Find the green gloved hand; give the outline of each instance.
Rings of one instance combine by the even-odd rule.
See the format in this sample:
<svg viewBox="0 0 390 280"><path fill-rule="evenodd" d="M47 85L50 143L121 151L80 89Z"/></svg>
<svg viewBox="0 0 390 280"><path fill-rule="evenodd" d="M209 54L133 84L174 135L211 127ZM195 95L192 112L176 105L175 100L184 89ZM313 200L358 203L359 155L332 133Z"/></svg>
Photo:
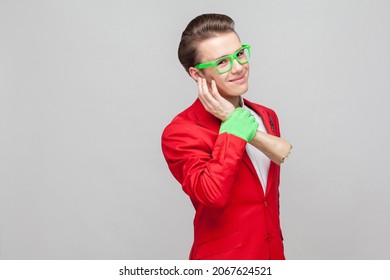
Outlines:
<svg viewBox="0 0 390 280"><path fill-rule="evenodd" d="M243 139L248 142L252 140L256 134L259 125L249 110L245 110L240 107L234 110L224 122L222 122L219 133L221 134L225 132L232 134Z"/></svg>

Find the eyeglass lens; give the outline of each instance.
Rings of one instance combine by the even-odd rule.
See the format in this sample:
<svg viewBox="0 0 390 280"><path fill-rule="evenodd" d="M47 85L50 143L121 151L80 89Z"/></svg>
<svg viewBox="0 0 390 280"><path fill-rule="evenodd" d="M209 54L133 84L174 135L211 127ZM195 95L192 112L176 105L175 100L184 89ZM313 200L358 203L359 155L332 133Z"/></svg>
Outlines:
<svg viewBox="0 0 390 280"><path fill-rule="evenodd" d="M216 62L216 65L218 72L224 72L229 71L232 67L233 61L233 57L237 59L237 61L241 64L248 62L249 58L249 53L247 48L242 48L234 55L227 57L222 58Z"/></svg>

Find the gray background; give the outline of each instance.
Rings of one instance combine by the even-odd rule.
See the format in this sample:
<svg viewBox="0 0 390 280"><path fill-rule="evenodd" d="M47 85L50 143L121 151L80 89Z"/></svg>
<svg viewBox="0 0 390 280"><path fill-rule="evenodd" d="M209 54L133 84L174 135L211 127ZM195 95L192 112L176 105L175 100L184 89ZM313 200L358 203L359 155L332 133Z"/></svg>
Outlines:
<svg viewBox="0 0 390 280"><path fill-rule="evenodd" d="M290 259L390 259L390 211L389 167L390 157L389 108L390 78L390 1L369 0L287 1L278 0L258 1L118 1L10 1L0 0L0 259L186 259L192 242L192 220L194 212L190 202L170 173L161 153L160 136L163 129L175 115L193 102L197 95L196 86L179 64L176 54L181 32L193 17L206 12L226 13L234 19L242 41L252 45L250 89L245 97L274 109L279 113L283 136L295 146L290 160L282 169L281 194L281 217L285 240L286 257Z"/></svg>

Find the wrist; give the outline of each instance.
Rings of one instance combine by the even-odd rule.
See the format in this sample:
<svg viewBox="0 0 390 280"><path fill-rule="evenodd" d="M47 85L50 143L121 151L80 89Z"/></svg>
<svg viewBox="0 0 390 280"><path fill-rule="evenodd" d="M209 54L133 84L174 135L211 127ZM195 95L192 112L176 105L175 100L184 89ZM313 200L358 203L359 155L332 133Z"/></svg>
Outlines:
<svg viewBox="0 0 390 280"><path fill-rule="evenodd" d="M220 118L222 122L226 121L232 114L235 110L236 108L231 109L233 110L227 111L226 111L222 113Z"/></svg>

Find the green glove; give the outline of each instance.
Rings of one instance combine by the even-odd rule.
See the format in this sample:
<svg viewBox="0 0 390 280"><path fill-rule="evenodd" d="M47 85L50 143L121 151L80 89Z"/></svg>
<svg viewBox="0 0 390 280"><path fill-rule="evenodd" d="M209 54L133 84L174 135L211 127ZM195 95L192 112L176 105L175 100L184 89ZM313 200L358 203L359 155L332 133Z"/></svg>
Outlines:
<svg viewBox="0 0 390 280"><path fill-rule="evenodd" d="M248 142L252 140L256 134L259 125L255 119L253 115L251 115L250 111L243 109L240 107L234 110L224 122L222 122L219 133L221 134L225 132L232 134L243 139Z"/></svg>

